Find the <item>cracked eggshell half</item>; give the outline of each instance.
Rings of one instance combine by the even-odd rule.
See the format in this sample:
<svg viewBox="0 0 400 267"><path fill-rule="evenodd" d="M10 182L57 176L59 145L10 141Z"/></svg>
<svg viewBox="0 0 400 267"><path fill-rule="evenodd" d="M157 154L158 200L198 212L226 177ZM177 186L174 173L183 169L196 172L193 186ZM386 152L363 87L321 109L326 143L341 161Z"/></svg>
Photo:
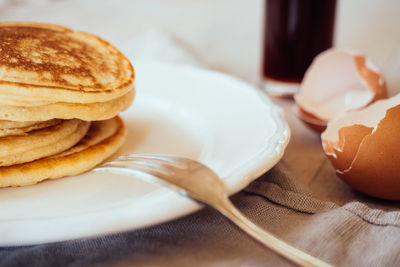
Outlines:
<svg viewBox="0 0 400 267"><path fill-rule="evenodd" d="M321 137L324 150L336 170L337 175L350 186L359 191L374 197L391 200L400 200L400 93L392 98L378 101L374 103L362 110L350 112L342 115L329 122L326 130L322 133Z"/></svg>
<svg viewBox="0 0 400 267"><path fill-rule="evenodd" d="M334 49L330 49L318 55L314 60L306 72L300 87L299 93L295 95L295 99L298 109L298 117L310 127L318 132L322 132L326 127L328 121L341 114L353 110L357 110L363 108L377 100L382 99L387 97L387 91L386 84L383 77L377 68L363 55L359 53L339 50Z"/></svg>

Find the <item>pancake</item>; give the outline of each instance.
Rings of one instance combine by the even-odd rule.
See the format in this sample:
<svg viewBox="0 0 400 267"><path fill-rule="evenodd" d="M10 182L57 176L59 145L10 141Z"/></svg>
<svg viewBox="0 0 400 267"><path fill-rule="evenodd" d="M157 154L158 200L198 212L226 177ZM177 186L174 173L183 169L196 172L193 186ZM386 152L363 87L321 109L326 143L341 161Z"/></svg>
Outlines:
<svg viewBox="0 0 400 267"><path fill-rule="evenodd" d="M32 106L30 107L18 106L0 105L0 120L25 121L46 121L54 118L63 119L70 119L77 118L83 120L89 121L104 120L112 118L128 108L131 104L133 100L135 92L131 89L128 93L120 97L107 102L102 102L87 104L57 103L40 106Z"/></svg>
<svg viewBox="0 0 400 267"><path fill-rule="evenodd" d="M117 120L121 120L119 117L107 120L92 122L88 132L86 133L85 137L80 140L76 145L69 149L51 157L55 157L53 158L59 157L63 157L72 154L80 152L90 147L95 145L105 139L110 137L116 133L118 127L120 122Z"/></svg>
<svg viewBox="0 0 400 267"><path fill-rule="evenodd" d="M130 107L135 95L134 81L135 77L134 69L128 59L115 47L98 37L87 33L76 31L57 25L34 23L0 22L0 187L31 185L44 180L79 174L92 168L115 152L123 143L126 133L125 127L118 114Z"/></svg>
<svg viewBox="0 0 400 267"><path fill-rule="evenodd" d="M42 106L57 103L78 103L83 104L105 102L115 99L124 95L133 88L134 76L134 70L128 59L116 48L107 42L91 34L75 31L61 26L45 24L25 23L0 23L0 103L12 106Z"/></svg>
<svg viewBox="0 0 400 267"><path fill-rule="evenodd" d="M25 135L31 131L45 128L61 123L61 120L55 119L51 120L42 122L28 121L19 122L9 121L0 121L0 137L23 135Z"/></svg>
<svg viewBox="0 0 400 267"><path fill-rule="evenodd" d="M84 137L88 130L90 123L76 119L72 120L67 120L53 126L31 132L27 135L6 137L0 138L0 166L7 166L31 161L56 154L64 151L75 145L77 143Z"/></svg>
<svg viewBox="0 0 400 267"><path fill-rule="evenodd" d="M91 169L113 154L120 148L124 141L126 134L126 129L122 121L118 116L107 121L93 122L86 136L76 145L69 150L75 150L69 155L68 150L64 153L47 158L40 159L27 163L5 167L0 167L0 187L7 187L11 186L15 187L35 184L46 179L54 179L69 176L76 175ZM98 141L94 143L90 141L95 139ZM81 149L76 150L78 146Z"/></svg>
<svg viewBox="0 0 400 267"><path fill-rule="evenodd" d="M0 120L0 130L10 129L19 128L29 127L39 123L41 123L42 122L36 121L22 121L18 122L7 120Z"/></svg>

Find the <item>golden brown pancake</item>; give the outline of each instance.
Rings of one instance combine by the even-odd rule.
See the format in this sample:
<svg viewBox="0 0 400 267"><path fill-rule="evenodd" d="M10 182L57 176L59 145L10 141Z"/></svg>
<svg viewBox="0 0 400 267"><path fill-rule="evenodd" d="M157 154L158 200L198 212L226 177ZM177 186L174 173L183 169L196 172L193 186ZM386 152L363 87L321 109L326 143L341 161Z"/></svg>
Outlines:
<svg viewBox="0 0 400 267"><path fill-rule="evenodd" d="M79 174L92 168L114 153L123 143L126 133L123 123L117 115L131 105L135 95L134 81L135 75L131 63L118 49L100 38L90 34L76 31L58 25L27 23L0 23L0 187L30 185L44 180Z"/></svg>
<svg viewBox="0 0 400 267"><path fill-rule="evenodd" d="M54 120L42 121L44 122L32 121L24 121L20 122L12 121L0 121L0 137L13 136L22 135L26 135L28 132L45 128L61 123L61 120L57 119L52 119Z"/></svg>
<svg viewBox="0 0 400 267"><path fill-rule="evenodd" d="M0 23L0 103L15 106L40 106L56 102L71 103L85 103L106 102L124 95L133 88L134 76L134 71L128 59L117 49L107 42L91 34L76 31L56 25L28 23Z"/></svg>
<svg viewBox="0 0 400 267"><path fill-rule="evenodd" d="M105 121L93 122L86 136L76 145L70 149L72 153L66 152L47 158L40 159L27 163L5 167L0 167L0 187L18 186L31 185L47 179L54 179L66 176L76 175L91 169L116 152L122 145L126 135L126 130L122 120L118 117ZM95 138L97 142L92 142ZM103 129L109 129L106 131Z"/></svg>
<svg viewBox="0 0 400 267"><path fill-rule="evenodd" d="M64 151L75 145L78 142L84 137L88 130L90 123L76 119L72 120L66 120L56 125L42 129L30 132L29 134L22 136L13 136L0 138L0 166L7 166L32 161L36 159L53 155Z"/></svg>
<svg viewBox="0 0 400 267"><path fill-rule="evenodd" d="M19 122L7 120L0 120L0 130L10 129L19 128L29 127L42 122L38 121L21 121Z"/></svg>
<svg viewBox="0 0 400 267"><path fill-rule="evenodd" d="M76 118L87 121L104 120L112 118L128 108L131 104L135 94L133 90L127 92L127 94L107 102L102 102L86 104L60 103L55 103L42 106L29 106L31 107L18 106L0 105L0 120L25 121L46 121L54 118L63 119L71 119Z"/></svg>

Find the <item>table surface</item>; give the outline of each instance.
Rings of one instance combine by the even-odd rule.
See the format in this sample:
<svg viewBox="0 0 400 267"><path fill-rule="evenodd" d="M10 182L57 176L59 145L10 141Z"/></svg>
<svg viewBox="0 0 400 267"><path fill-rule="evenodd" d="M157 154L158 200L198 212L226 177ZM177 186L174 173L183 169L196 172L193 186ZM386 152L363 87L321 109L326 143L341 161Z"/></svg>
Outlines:
<svg viewBox="0 0 400 267"><path fill-rule="evenodd" d="M48 0L32 1L22 0L18 1L4 0L0 2L0 21L33 21L57 23L96 34L119 46L125 41L150 29L161 29L171 34L181 44L188 49L200 63L209 68L228 73L256 85L260 83L260 68L263 14L264 10L264 1L258 0L251 1L231 0L155 0L151 1L141 0L128 1L62 0L54 1ZM391 96L400 91L400 23L400 1L396 0L377 1L373 0L359 0L345 1L341 0L338 5L336 27L335 46L358 50L368 55L381 70L386 78ZM283 159L292 169L297 178L313 189L313 183L326 173L321 173L321 167L326 163L326 158L322 151L319 136L309 130L293 114L293 101L276 99L277 103L284 108L288 122L292 130L292 137ZM319 192L316 187L316 195L341 203L341 196L332 192ZM324 166L330 171L334 174L333 168Z"/></svg>

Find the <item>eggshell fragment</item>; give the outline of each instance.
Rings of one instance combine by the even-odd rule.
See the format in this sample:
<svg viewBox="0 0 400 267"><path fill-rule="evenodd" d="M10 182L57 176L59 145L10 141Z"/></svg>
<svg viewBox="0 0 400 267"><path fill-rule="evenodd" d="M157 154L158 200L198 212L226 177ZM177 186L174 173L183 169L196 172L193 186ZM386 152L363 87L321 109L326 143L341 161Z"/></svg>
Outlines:
<svg viewBox="0 0 400 267"><path fill-rule="evenodd" d="M300 107L297 107L297 111L296 113L297 117L303 121L308 127L315 131L319 133L322 133L326 128L327 122L323 120L322 120L310 113L306 111Z"/></svg>
<svg viewBox="0 0 400 267"><path fill-rule="evenodd" d="M316 57L304 76L299 93L295 95L295 100L298 107L298 115L306 124L315 130L321 132L326 128L327 122L335 117L348 111L360 109L368 105L377 100L382 99L387 97L387 91L386 84L381 74L377 69L364 55L352 52L331 49L322 53Z"/></svg>
<svg viewBox="0 0 400 267"><path fill-rule="evenodd" d="M386 100L381 100L360 111L356 111L345 114L331 121L326 130L321 136L324 150L330 160L336 169L336 172L341 179L352 187L361 192L375 197L392 200L400 200L400 93L398 95Z"/></svg>
<svg viewBox="0 0 400 267"><path fill-rule="evenodd" d="M332 156L331 160L333 164L339 171L348 169L353 161L357 153L359 147L364 137L372 132L373 128L362 125L356 124L356 125L344 127L339 130L339 139L338 144L330 143L326 140L322 141L325 145L325 152L329 155L327 156Z"/></svg>

